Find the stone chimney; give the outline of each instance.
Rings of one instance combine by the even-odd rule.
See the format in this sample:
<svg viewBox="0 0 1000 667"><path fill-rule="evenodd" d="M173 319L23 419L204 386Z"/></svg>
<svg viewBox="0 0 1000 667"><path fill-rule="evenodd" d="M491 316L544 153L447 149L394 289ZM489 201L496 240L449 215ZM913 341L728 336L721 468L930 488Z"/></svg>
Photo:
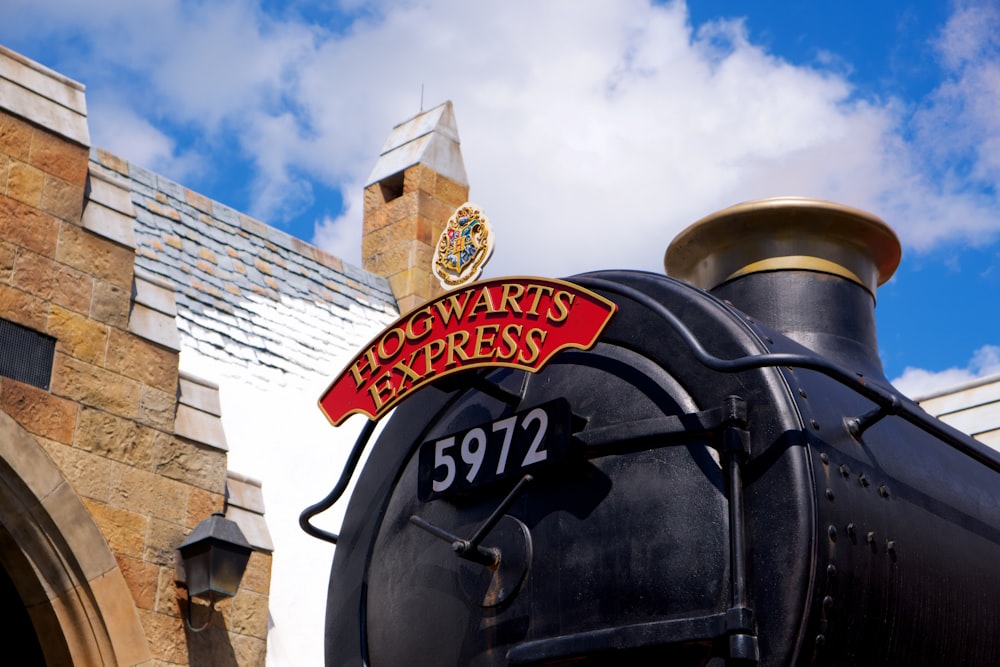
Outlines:
<svg viewBox="0 0 1000 667"><path fill-rule="evenodd" d="M431 271L434 248L450 216L468 199L469 187L460 149L460 143L452 105L450 101L399 124L393 129L369 178L364 193L362 256L364 268L387 278L402 313L444 292Z"/></svg>

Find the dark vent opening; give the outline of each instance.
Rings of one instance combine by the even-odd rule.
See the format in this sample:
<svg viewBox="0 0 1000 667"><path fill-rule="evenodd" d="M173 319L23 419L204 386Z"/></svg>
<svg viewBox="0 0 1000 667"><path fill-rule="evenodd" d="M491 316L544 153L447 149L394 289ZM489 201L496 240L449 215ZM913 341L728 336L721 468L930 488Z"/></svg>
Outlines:
<svg viewBox="0 0 1000 667"><path fill-rule="evenodd" d="M50 386L56 339L6 320L0 319L0 375L44 389L48 390Z"/></svg>
<svg viewBox="0 0 1000 667"><path fill-rule="evenodd" d="M384 202L388 202L400 197L403 195L404 183L404 172L401 171L382 180L379 183Z"/></svg>

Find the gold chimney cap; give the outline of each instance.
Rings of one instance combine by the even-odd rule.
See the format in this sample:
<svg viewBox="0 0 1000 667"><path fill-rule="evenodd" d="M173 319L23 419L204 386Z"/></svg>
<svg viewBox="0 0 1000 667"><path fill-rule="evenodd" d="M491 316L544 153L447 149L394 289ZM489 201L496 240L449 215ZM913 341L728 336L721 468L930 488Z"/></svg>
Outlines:
<svg viewBox="0 0 1000 667"><path fill-rule="evenodd" d="M876 216L851 207L822 200L800 197L779 197L740 203L703 218L682 231L670 244L665 254L664 264L668 274L704 289L711 289L736 278L753 273L781 270L802 270L823 272L847 278L867 289L874 297L876 289L893 275L900 261L901 249L898 237L886 223Z"/></svg>

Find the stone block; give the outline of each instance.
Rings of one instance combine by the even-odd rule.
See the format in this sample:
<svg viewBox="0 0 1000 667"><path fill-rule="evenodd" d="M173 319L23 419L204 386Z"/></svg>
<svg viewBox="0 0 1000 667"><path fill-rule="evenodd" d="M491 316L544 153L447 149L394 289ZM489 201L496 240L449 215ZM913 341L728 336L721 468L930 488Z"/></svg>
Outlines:
<svg viewBox="0 0 1000 667"><path fill-rule="evenodd" d="M17 259L12 280L13 285L44 300L49 301L79 313L87 313L90 307L93 283L92 279L82 272L35 253L23 252Z"/></svg>
<svg viewBox="0 0 1000 667"><path fill-rule="evenodd" d="M151 660L150 648L146 637L142 636L140 622L135 605L127 602L123 597L123 593L128 590L127 582L119 568L114 568L101 577L90 580L90 591L102 612L103 620L109 628L115 629L111 636L115 657L120 665L139 665L147 663Z"/></svg>
<svg viewBox="0 0 1000 667"><path fill-rule="evenodd" d="M44 390L5 377L0 385L0 409L15 419L27 432L65 444L72 444L77 418L77 404L60 398Z"/></svg>
<svg viewBox="0 0 1000 667"><path fill-rule="evenodd" d="M222 450L193 443L180 438L174 438L168 441L157 442L156 464L154 469L156 473L221 495L224 491L226 468L226 453Z"/></svg>
<svg viewBox="0 0 1000 667"><path fill-rule="evenodd" d="M7 188L6 195L33 208L40 208L43 186L45 175L42 171L26 163L14 160L10 163L8 171Z"/></svg>
<svg viewBox="0 0 1000 667"><path fill-rule="evenodd" d="M108 339L108 327L85 316L53 304L48 319L48 334L57 338L57 350L81 360L99 366L104 365Z"/></svg>
<svg viewBox="0 0 1000 667"><path fill-rule="evenodd" d="M93 290L90 313L91 317L110 326L123 329L127 327L130 302L130 294L128 290L102 279L93 279Z"/></svg>
<svg viewBox="0 0 1000 667"><path fill-rule="evenodd" d="M88 191L88 201L92 203L98 203L129 218L135 217L135 211L128 182L121 178L93 169L89 172L89 177L87 181Z"/></svg>
<svg viewBox="0 0 1000 667"><path fill-rule="evenodd" d="M180 338L175 317L136 303L133 308L129 318L128 331L136 335L174 352L180 352Z"/></svg>
<svg viewBox="0 0 1000 667"><path fill-rule="evenodd" d="M0 238L44 256L51 258L55 256L60 224L55 218L32 207L7 197L0 196Z"/></svg>
<svg viewBox="0 0 1000 667"><path fill-rule="evenodd" d="M154 518L149 519L145 545L143 551L143 560L162 566L174 567L177 546L181 544L185 537L187 531L179 524Z"/></svg>
<svg viewBox="0 0 1000 667"><path fill-rule="evenodd" d="M139 615L143 630L154 660L160 660L169 665L175 665L200 664L195 662L189 662L186 636L183 622L177 614L164 614L140 609ZM221 664L225 663L202 662L203 665Z"/></svg>
<svg viewBox="0 0 1000 667"><path fill-rule="evenodd" d="M59 521L59 535L65 543L68 552L77 555L76 565L86 579L90 579L107 572L116 566L113 556L105 546L106 540L98 520L91 521L87 519L87 512L93 516L90 507L85 505L80 497L69 484L62 484L40 501L45 512ZM74 516L77 520L71 520Z"/></svg>
<svg viewBox="0 0 1000 667"><path fill-rule="evenodd" d="M31 436L5 409L0 409L0 440L4 445L4 467L13 472L21 479L29 495L38 498L44 497L66 481L59 469L57 462L48 453L48 448L67 449L67 446L41 436ZM19 502L9 495L4 497L3 503ZM0 378L0 386L15 381ZM30 564L24 563L24 568L30 568ZM8 567L13 564L7 562Z"/></svg>
<svg viewBox="0 0 1000 667"><path fill-rule="evenodd" d="M56 259L72 267L126 288L131 289L134 261L134 253L132 249L117 244L82 228L71 225L64 225L61 230L56 250Z"/></svg>
<svg viewBox="0 0 1000 667"><path fill-rule="evenodd" d="M111 328L110 333L106 367L110 370L162 391L176 391L178 379L178 357L177 352L148 341L144 338Z"/></svg>
<svg viewBox="0 0 1000 667"><path fill-rule="evenodd" d="M163 391L147 386L143 386L140 395L139 421L162 431L172 431L176 412L176 393Z"/></svg>
<svg viewBox="0 0 1000 667"><path fill-rule="evenodd" d="M4 106L14 113L84 146L91 142L87 126L87 112L82 85L47 69L15 53L6 50L0 54L0 99L4 99Z"/></svg>
<svg viewBox="0 0 1000 667"><path fill-rule="evenodd" d="M179 380L180 397L179 402L212 415L221 416L221 404L218 385L186 373L181 373Z"/></svg>
<svg viewBox="0 0 1000 667"><path fill-rule="evenodd" d="M138 415L139 398L141 385L137 381L57 352L53 372L52 393L72 399L86 405L100 408L117 415L135 419Z"/></svg>
<svg viewBox="0 0 1000 667"><path fill-rule="evenodd" d="M177 313L176 302L176 293L172 284L160 277L137 268L135 272L134 281L135 294L134 298L135 302L174 317Z"/></svg>
<svg viewBox="0 0 1000 667"><path fill-rule="evenodd" d="M273 559L271 554L258 551L252 553L241 583L241 590L244 589L267 595L269 592Z"/></svg>
<svg viewBox="0 0 1000 667"><path fill-rule="evenodd" d="M45 173L39 208L42 210L68 222L75 224L80 224L84 201L84 187L71 184L64 180Z"/></svg>
<svg viewBox="0 0 1000 667"><path fill-rule="evenodd" d="M256 549L268 552L273 552L274 544L264 516L238 507L229 506L225 516L237 523L249 543Z"/></svg>
<svg viewBox="0 0 1000 667"><path fill-rule="evenodd" d="M119 244L134 249L137 245L136 240L134 219L119 212L91 200L87 204L82 215L82 224L84 228Z"/></svg>
<svg viewBox="0 0 1000 667"><path fill-rule="evenodd" d="M260 638L243 635L236 635L231 638L231 643L234 655L231 659L234 664L240 665L240 667L264 667L265 663L266 647L266 641Z"/></svg>
<svg viewBox="0 0 1000 667"><path fill-rule="evenodd" d="M69 142L62 137L43 130L36 130L32 135L28 162L39 169L68 183L82 188L85 184L88 172L89 152L86 147Z"/></svg>
<svg viewBox="0 0 1000 667"><path fill-rule="evenodd" d="M17 161L29 162L32 137L35 128L24 120L0 110L0 151Z"/></svg>
<svg viewBox="0 0 1000 667"><path fill-rule="evenodd" d="M175 429L176 434L193 441L216 448L223 451L227 451L228 447L221 420L218 416L179 403L177 410Z"/></svg>
<svg viewBox="0 0 1000 667"><path fill-rule="evenodd" d="M48 440L39 440L46 451L59 468L65 478L81 497L102 502L108 502L112 482L117 476L122 465L80 449Z"/></svg>
<svg viewBox="0 0 1000 667"><path fill-rule="evenodd" d="M37 331L46 332L48 313L48 303L41 299L20 289L0 284L0 317Z"/></svg>
<svg viewBox="0 0 1000 667"><path fill-rule="evenodd" d="M464 203L468 201L469 193L469 186L461 184L444 176L438 175L436 183L435 196L453 210L459 207Z"/></svg>
<svg viewBox="0 0 1000 667"><path fill-rule="evenodd" d="M137 606L141 609L154 610L157 602L159 582L161 567L124 554L115 554L121 572Z"/></svg>
<svg viewBox="0 0 1000 667"><path fill-rule="evenodd" d="M164 478L146 470L130 467L122 470L121 475L111 489L111 504L159 520L178 525L178 530L185 518L189 486L175 480Z"/></svg>
<svg viewBox="0 0 1000 667"><path fill-rule="evenodd" d="M267 635L268 613L268 596L241 587L231 604L231 631L243 635L265 639Z"/></svg>
<svg viewBox="0 0 1000 667"><path fill-rule="evenodd" d="M80 448L148 472L152 470L155 456L154 445L157 432L144 427L129 419L125 419L94 408L82 407L80 412L75 444Z"/></svg>
<svg viewBox="0 0 1000 667"><path fill-rule="evenodd" d="M83 503L90 514L94 519L104 538L114 553L132 557L138 559L142 559L150 519L143 515L98 501L84 498Z"/></svg>
<svg viewBox="0 0 1000 667"><path fill-rule="evenodd" d="M165 614L176 614L179 607L179 603L182 598L186 599L186 595L177 583L178 571L176 560L180 555L175 553L175 563L174 567L164 566L158 566L158 580L156 594L155 611Z"/></svg>
<svg viewBox="0 0 1000 667"><path fill-rule="evenodd" d="M193 529L203 520L209 517L214 513L222 511L225 497L221 494L196 487L190 487L185 523L186 528Z"/></svg>

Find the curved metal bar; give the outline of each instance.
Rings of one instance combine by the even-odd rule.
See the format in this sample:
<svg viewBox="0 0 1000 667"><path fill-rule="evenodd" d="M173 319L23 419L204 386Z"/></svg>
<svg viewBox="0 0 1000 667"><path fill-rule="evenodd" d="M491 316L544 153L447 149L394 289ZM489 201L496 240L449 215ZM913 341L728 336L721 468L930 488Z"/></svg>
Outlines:
<svg viewBox="0 0 1000 667"><path fill-rule="evenodd" d="M877 385L860 382L855 374L819 356L807 354L785 353L774 353L746 356L734 359L722 359L707 352L695 335L676 315L655 299L632 287L601 278L578 276L571 280L581 286L617 294L645 306L668 323L690 349L696 359L709 369L721 372L732 373L768 367L794 367L817 371L833 379L876 404L884 416L895 414L961 452L1000 473L1000 460L992 450L921 411L912 402L906 403L899 394ZM874 422L869 421L864 428L870 427Z"/></svg>
<svg viewBox="0 0 1000 667"><path fill-rule="evenodd" d="M302 530L313 537L336 544L340 535L319 528L310 523L311 518L333 506L340 498L346 490L370 438L377 424L375 420L368 420L358 437L337 483L325 498L302 511L299 518L299 524Z"/></svg>

